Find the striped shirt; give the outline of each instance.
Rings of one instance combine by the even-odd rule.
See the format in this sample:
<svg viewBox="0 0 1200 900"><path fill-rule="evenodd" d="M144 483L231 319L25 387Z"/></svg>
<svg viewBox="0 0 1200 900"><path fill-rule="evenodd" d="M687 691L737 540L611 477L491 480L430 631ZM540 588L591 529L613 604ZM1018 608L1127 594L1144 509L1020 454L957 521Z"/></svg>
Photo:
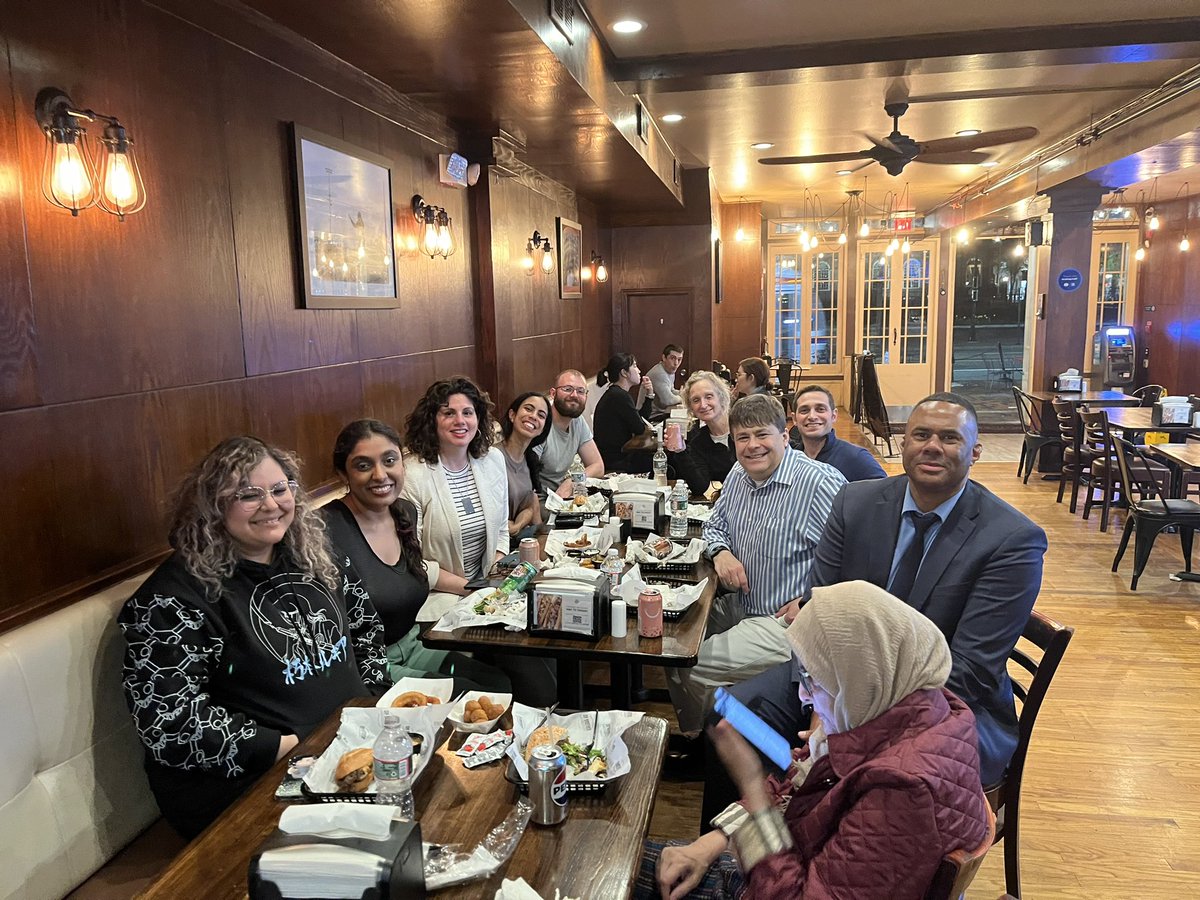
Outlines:
<svg viewBox="0 0 1200 900"><path fill-rule="evenodd" d="M734 465L702 534L712 555L726 548L744 565L750 592L738 592L748 615L771 615L792 599L804 595L810 585L812 562L836 493L847 483L843 475L831 466L809 459L804 453L788 447L776 471L762 486L756 486L739 463Z"/></svg>
<svg viewBox="0 0 1200 900"><path fill-rule="evenodd" d="M480 496L470 464L456 473L442 466L447 483L458 513L463 555L464 574L469 582L483 575L483 557L486 551L487 537L487 525Z"/></svg>

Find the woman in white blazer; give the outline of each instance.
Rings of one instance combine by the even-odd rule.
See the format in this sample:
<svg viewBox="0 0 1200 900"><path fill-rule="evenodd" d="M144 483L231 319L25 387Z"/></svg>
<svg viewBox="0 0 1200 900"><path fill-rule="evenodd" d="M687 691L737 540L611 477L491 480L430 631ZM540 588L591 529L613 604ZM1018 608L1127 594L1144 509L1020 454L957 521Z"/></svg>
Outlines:
<svg viewBox="0 0 1200 900"><path fill-rule="evenodd" d="M462 376L433 383L406 420L404 495L417 509L417 526L431 591L469 595L468 583L487 575L495 561L509 552L507 470L501 450L490 445L494 430L491 400L472 381ZM507 655L489 660L510 675L516 697L526 703L544 705L556 696L553 661Z"/></svg>

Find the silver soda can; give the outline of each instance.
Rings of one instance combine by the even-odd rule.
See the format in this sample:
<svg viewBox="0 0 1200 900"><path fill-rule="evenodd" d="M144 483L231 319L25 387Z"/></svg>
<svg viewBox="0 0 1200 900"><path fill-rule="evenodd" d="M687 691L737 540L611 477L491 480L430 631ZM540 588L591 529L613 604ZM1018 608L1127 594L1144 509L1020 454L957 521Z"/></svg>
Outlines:
<svg viewBox="0 0 1200 900"><path fill-rule="evenodd" d="M539 562L540 550L537 538L523 538L519 544L519 557L521 561L535 564Z"/></svg>
<svg viewBox="0 0 1200 900"><path fill-rule="evenodd" d="M564 821L567 815L567 769L565 756L558 746L543 746L535 748L529 761L529 796L533 805L532 822L541 825L555 825Z"/></svg>

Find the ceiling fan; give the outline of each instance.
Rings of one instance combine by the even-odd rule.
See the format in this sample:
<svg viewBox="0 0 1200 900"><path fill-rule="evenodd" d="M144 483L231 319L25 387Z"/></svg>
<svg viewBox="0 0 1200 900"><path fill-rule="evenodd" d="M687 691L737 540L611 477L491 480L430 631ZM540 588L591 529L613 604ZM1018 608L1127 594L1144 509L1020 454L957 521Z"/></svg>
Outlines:
<svg viewBox="0 0 1200 900"><path fill-rule="evenodd" d="M893 130L885 139L865 135L874 145L861 151L797 156L760 158L758 162L765 165L783 165L842 162L864 159L877 162L891 175L898 176L910 162L948 165L978 164L988 160L988 155L977 149L1030 139L1038 135L1038 129L1029 126L982 132L973 135L942 138L923 142L915 140L899 131L899 120L908 109L908 102L889 102L883 108L893 121Z"/></svg>

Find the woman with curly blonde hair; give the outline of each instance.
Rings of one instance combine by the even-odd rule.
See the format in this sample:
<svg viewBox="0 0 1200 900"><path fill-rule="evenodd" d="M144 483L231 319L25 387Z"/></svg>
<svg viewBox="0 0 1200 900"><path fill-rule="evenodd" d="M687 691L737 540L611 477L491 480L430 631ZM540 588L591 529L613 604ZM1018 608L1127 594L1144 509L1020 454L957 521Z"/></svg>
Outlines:
<svg viewBox="0 0 1200 900"><path fill-rule="evenodd" d="M385 690L388 685L382 630L372 604L348 561L337 562L330 551L322 522L299 483L299 463L295 456L245 435L220 442L185 478L175 495L169 537L174 552L125 604L119 620L128 645L123 682L136 727L146 748L145 764L150 785L165 817L182 835L192 838L306 734L348 699Z"/></svg>

